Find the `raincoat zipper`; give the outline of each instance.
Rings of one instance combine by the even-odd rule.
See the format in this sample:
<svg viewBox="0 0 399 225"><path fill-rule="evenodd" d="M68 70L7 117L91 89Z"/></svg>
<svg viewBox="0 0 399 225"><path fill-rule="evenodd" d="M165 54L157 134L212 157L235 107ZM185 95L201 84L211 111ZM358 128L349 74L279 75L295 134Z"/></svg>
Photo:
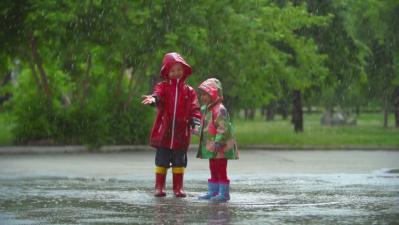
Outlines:
<svg viewBox="0 0 399 225"><path fill-rule="evenodd" d="M174 111L173 115L172 130L172 135L171 140L170 149L172 149L174 140L175 126L176 113L177 107L178 91L179 79L177 79L175 95Z"/></svg>

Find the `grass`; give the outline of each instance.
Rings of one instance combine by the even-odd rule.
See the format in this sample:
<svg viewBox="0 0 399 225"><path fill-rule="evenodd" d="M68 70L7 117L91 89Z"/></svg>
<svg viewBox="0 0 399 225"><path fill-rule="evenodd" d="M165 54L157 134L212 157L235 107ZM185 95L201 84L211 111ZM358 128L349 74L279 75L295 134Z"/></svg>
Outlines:
<svg viewBox="0 0 399 225"><path fill-rule="evenodd" d="M254 121L247 121L240 119L235 120L236 134L238 141L241 146L258 145L287 145L297 147L341 148L350 147L376 147L399 148L399 128L394 128L394 118L392 114L389 119L390 124L387 128L383 128L383 117L379 114L364 114L359 116L357 120L357 126L321 126L320 122L321 114L304 115L304 133L295 133L289 120L276 119L275 121L267 122L257 117Z"/></svg>
<svg viewBox="0 0 399 225"><path fill-rule="evenodd" d="M273 121L265 121L259 116L252 121L246 121L240 118L235 118L233 122L235 129L238 142L240 147L259 145L270 145L291 146L301 148L313 147L314 148L335 148L358 147L371 147L392 148L399 149L399 128L394 128L394 117L390 114L388 128L383 128L383 119L382 114L362 114L358 117L357 126L321 126L320 123L321 114L304 114L304 133L295 133L289 120L284 120L278 117ZM0 113L0 146L12 145L14 137L11 131L13 126L11 114L5 113ZM193 144L198 143L198 137L193 137Z"/></svg>

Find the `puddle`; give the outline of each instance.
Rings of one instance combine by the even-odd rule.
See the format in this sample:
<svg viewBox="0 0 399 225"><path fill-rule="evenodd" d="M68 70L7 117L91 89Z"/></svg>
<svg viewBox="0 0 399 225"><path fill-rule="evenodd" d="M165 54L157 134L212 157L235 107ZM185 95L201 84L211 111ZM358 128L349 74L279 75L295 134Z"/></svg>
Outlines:
<svg viewBox="0 0 399 225"><path fill-rule="evenodd" d="M316 224L331 224L342 223L351 224L394 223L399 220L399 177L384 178L383 174L392 174L392 170L384 172L377 172L369 174L319 174L315 175L305 174L277 174L231 177L231 199L229 203L215 204L197 199L198 196L205 192L206 180L188 176L185 188L189 197L182 199L173 198L169 181L167 185L167 198L156 198L152 197L153 189L153 178L141 179L134 179L126 177L96 177L30 176L22 176L17 179L9 177L0 177L0 220L6 224L194 224Z"/></svg>

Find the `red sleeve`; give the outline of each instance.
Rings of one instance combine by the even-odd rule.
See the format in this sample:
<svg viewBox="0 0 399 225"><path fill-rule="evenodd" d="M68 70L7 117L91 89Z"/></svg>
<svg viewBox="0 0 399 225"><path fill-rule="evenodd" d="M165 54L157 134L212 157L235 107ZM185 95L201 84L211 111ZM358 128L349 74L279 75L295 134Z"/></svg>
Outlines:
<svg viewBox="0 0 399 225"><path fill-rule="evenodd" d="M158 96L156 97L162 98L164 87L163 82L159 82L161 83L157 83L154 87L153 90L153 94L151 95L156 96Z"/></svg>
<svg viewBox="0 0 399 225"><path fill-rule="evenodd" d="M159 82L161 83L158 83L154 86L152 96L154 96L156 99L156 106L159 107L163 105L164 89L165 89L164 86L164 82Z"/></svg>

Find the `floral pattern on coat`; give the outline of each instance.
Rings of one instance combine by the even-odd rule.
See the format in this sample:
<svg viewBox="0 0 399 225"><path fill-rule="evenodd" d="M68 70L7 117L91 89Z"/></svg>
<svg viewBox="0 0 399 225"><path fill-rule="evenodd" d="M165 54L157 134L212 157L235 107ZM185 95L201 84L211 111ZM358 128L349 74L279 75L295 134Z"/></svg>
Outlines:
<svg viewBox="0 0 399 225"><path fill-rule="evenodd" d="M200 133L200 141L197 156L199 158L205 159L216 158L237 159L239 158L239 154L233 128L231 122L228 112L222 102L223 97L222 94L222 90L220 82L215 77L207 80L200 85L200 89L210 94L212 100L212 104L200 106L202 115ZM221 146L216 149L216 143Z"/></svg>

